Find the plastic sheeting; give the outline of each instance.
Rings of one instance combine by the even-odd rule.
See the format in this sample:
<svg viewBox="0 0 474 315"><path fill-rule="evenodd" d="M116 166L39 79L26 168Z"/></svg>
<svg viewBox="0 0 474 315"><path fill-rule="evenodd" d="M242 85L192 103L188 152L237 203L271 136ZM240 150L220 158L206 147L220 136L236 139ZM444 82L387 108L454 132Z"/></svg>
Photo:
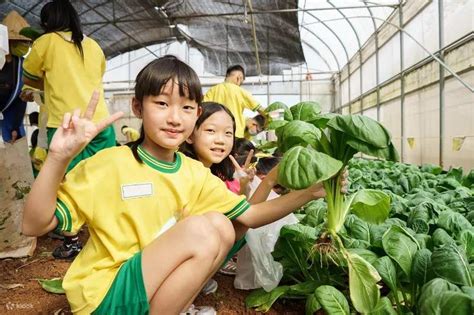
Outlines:
<svg viewBox="0 0 474 315"><path fill-rule="evenodd" d="M197 49L204 55L207 71L219 75L225 74L227 67L233 64L242 64L249 75L268 74L279 74L284 70L305 62L298 26L297 1L275 0L257 0L199 1L183 0L179 1L115 0L82 0L80 1L71 1L80 15L84 33L98 41L108 58L112 57L124 52L145 47L152 44L178 40L184 40ZM0 18L13 9L18 11L34 26L39 26L39 14L46 1L11 0L0 4ZM250 11L249 2L255 11L291 9L289 13L243 14ZM257 69L257 61L253 36L252 16L254 20L257 46L261 71Z"/></svg>

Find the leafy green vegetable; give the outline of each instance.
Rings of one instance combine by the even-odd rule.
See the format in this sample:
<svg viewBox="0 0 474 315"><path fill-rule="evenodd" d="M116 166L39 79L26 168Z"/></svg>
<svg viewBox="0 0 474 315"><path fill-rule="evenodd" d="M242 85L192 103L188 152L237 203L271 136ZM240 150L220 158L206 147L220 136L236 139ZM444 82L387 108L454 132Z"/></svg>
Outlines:
<svg viewBox="0 0 474 315"><path fill-rule="evenodd" d="M468 260L464 251L453 243L450 243L434 250L431 257L433 271L435 275L456 284L462 285L473 286L473 282L470 273Z"/></svg>
<svg viewBox="0 0 474 315"><path fill-rule="evenodd" d="M338 290L332 286L323 285L316 289L315 294L319 302L322 306L326 313L330 315L349 315L350 313L349 306L347 301L343 294Z"/></svg>
<svg viewBox="0 0 474 315"><path fill-rule="evenodd" d="M65 292L62 286L62 278L54 278L52 279L37 279L43 289L48 292L58 294L65 294Z"/></svg>
<svg viewBox="0 0 474 315"><path fill-rule="evenodd" d="M342 163L325 154L306 148L299 146L297 146L290 149L284 156L280 164L278 177L279 179L279 183L291 189L301 189L306 188L315 183L323 181L328 179L335 175L342 167Z"/></svg>
<svg viewBox="0 0 474 315"><path fill-rule="evenodd" d="M384 250L401 268L407 276L411 275L412 262L415 254L418 249L418 245L416 241L404 228L393 225L384 235L382 241Z"/></svg>

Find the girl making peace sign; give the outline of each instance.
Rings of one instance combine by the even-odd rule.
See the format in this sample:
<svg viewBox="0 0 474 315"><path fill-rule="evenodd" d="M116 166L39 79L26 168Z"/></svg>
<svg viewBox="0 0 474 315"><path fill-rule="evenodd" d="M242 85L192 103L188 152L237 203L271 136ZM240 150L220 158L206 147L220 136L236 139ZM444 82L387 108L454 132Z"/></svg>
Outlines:
<svg viewBox="0 0 474 315"><path fill-rule="evenodd" d="M66 114L51 142L49 153L41 172L33 185L24 209L23 234L39 236L54 229L75 232L85 223L89 226L90 238L67 272L63 284L72 312L80 314L177 314L186 310L204 285L221 265L237 237L230 220L235 220L245 227L259 227L285 216L293 210L313 199L324 197L324 189L318 184L304 190L294 192L271 201L250 205L245 198L228 191L224 183L200 163L176 151L195 130L195 124L202 111L201 105L202 95L200 82L195 72L188 66L174 57L166 56L149 63L137 76L132 110L143 122L140 138L131 145L106 149L81 162L64 177L67 166L75 155L104 128L122 116L120 112L98 123L91 122L99 95L94 94L86 111L82 114L78 111ZM206 148L206 157L219 158L228 155L229 146L220 143ZM230 129L218 137L233 139L233 124Z"/></svg>

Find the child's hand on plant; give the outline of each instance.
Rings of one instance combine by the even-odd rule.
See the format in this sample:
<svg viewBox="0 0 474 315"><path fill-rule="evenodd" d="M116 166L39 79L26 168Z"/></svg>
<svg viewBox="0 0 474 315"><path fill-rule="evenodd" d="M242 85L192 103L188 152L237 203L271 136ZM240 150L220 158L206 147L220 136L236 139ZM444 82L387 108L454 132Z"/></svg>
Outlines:
<svg viewBox="0 0 474 315"><path fill-rule="evenodd" d="M308 188L310 192L314 197L315 199L322 198L326 197L326 192L324 188L323 183L319 182L321 183L314 184ZM340 181L340 185L341 189L340 190L343 194L347 193L349 180L348 182L348 178L349 174L347 167L346 167L342 173Z"/></svg>
<svg viewBox="0 0 474 315"><path fill-rule="evenodd" d="M64 115L62 125L58 127L52 139L50 146L48 155L61 161L69 161L81 151L95 136L122 116L122 112L116 113L96 124L92 121L99 99L99 91L94 91L85 112L81 115L80 109L76 109L73 114L67 113Z"/></svg>

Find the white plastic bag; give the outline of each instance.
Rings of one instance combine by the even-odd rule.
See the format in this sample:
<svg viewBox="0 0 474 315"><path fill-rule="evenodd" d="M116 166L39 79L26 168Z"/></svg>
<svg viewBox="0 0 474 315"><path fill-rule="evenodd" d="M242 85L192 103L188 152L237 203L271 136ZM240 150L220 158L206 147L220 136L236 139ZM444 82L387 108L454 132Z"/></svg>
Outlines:
<svg viewBox="0 0 474 315"><path fill-rule="evenodd" d="M272 223L256 229L249 229L246 235L247 245L240 250L237 257L237 273L234 282L234 288L248 290L258 288L262 288L268 292L277 287L283 275L283 269L282 265L274 260L271 254L273 250L281 229L285 225L297 223L298 221L294 214L289 215ZM251 184L251 196L257 188L261 181L256 176ZM272 191L269 196L268 200L278 197L278 195Z"/></svg>

